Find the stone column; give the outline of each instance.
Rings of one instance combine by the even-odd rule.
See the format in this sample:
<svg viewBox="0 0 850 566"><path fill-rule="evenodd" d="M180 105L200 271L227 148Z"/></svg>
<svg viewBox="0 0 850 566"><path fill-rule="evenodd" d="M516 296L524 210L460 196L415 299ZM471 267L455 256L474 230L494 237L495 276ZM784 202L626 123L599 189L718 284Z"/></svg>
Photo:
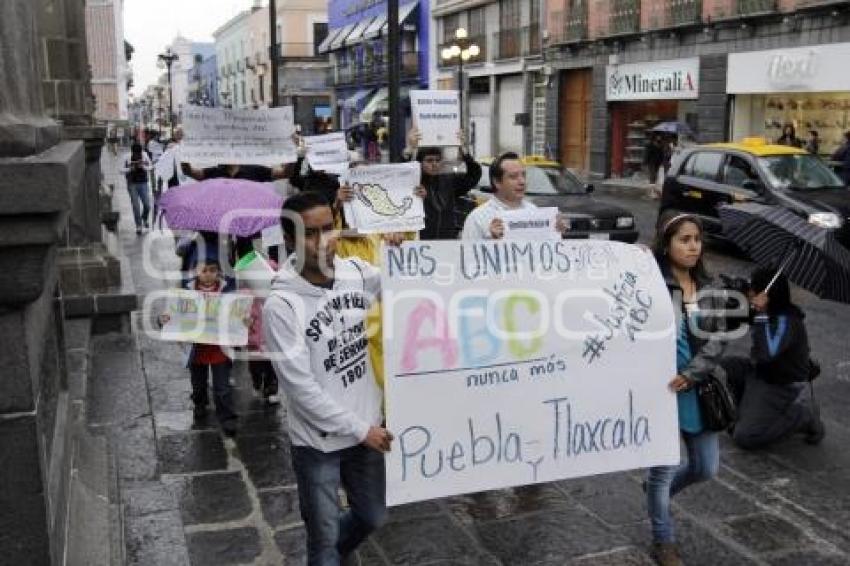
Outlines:
<svg viewBox="0 0 850 566"><path fill-rule="evenodd" d="M67 387L64 376L64 345L61 330L62 319L57 300L57 245L63 240L70 204L71 187L81 185L84 172L84 147L80 141L61 141L61 128L45 112L41 89L38 47L36 3L29 0L3 0L0 4L0 84L0 202L0 369L0 495L0 555L4 564L49 564L61 497L54 478L61 473L65 443L53 441L65 437L62 416L66 413Z"/></svg>

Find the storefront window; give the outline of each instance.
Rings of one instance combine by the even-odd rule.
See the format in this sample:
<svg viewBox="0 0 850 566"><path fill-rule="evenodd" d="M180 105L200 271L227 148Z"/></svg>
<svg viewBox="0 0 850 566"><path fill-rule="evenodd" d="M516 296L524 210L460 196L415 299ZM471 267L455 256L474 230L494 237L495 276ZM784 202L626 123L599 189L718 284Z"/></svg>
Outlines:
<svg viewBox="0 0 850 566"><path fill-rule="evenodd" d="M830 155L842 144L844 132L850 129L850 93L787 93L789 94L749 95L736 95L733 123L733 139L737 140L752 136L759 136L775 142L782 134L783 127L787 124L794 126L797 137L805 142L812 138L812 131L817 131L820 142L819 155Z"/></svg>
<svg viewBox="0 0 850 566"><path fill-rule="evenodd" d="M818 159L810 155L793 155L771 156L759 158L759 162L773 188L780 189L809 190L828 188L843 187L842 181Z"/></svg>

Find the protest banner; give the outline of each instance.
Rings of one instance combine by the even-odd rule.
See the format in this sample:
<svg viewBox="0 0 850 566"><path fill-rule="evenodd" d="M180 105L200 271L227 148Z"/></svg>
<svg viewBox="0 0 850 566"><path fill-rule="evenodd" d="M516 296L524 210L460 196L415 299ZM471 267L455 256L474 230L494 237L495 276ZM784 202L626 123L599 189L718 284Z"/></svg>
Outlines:
<svg viewBox="0 0 850 566"><path fill-rule="evenodd" d="M166 300L166 311L169 319L162 329L160 338L167 341L188 342L226 346L243 346L247 344L248 330L245 319L250 313L253 296L239 293L204 293L190 290L175 289L167 291Z"/></svg>
<svg viewBox="0 0 850 566"><path fill-rule="evenodd" d="M412 231L424 229L424 209L422 200L413 194L420 182L421 170L418 162L396 164L355 167L347 172L347 181L354 192L355 198L344 205L345 220L350 228L354 228L361 233L378 233Z"/></svg>
<svg viewBox="0 0 850 566"><path fill-rule="evenodd" d="M458 133L461 129L460 118L460 107L458 91L452 90L410 90L410 96L412 117L414 125L418 128L422 136L419 145L423 147L436 146L459 146Z"/></svg>
<svg viewBox="0 0 850 566"><path fill-rule="evenodd" d="M679 434L675 396L666 386L676 373L674 313L667 288L650 253L623 243L572 240L570 241L418 241L383 249L382 293L387 426L396 439L386 461L388 505L453 495L679 462Z"/></svg>
<svg viewBox="0 0 850 566"><path fill-rule="evenodd" d="M348 146L343 131L328 134L304 137L306 148L306 158L311 168L317 171L324 171L328 170L335 173L340 170L345 171L349 160Z"/></svg>
<svg viewBox="0 0 850 566"><path fill-rule="evenodd" d="M525 239L523 240L560 239L563 235L556 229L558 211L557 207L543 207L539 208L527 208L503 211L498 216L503 222L504 230L503 239L510 240Z"/></svg>
<svg viewBox="0 0 850 566"><path fill-rule="evenodd" d="M292 136L294 132L293 111L291 106L263 109L227 109L190 106L184 110L182 151L184 159L196 166L204 166L222 164L251 164L273 166L296 161L297 157Z"/></svg>

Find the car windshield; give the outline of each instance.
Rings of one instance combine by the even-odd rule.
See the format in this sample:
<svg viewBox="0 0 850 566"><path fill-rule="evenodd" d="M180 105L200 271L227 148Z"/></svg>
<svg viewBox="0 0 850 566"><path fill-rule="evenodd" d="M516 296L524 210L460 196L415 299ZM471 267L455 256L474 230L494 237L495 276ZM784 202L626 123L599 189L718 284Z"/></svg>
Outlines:
<svg viewBox="0 0 850 566"><path fill-rule="evenodd" d="M841 180L819 159L810 155L796 154L794 155L785 155L760 157L758 160L771 186L776 189L813 190L827 188L839 188L843 186Z"/></svg>
<svg viewBox="0 0 850 566"><path fill-rule="evenodd" d="M562 172L556 168L552 167L546 167L526 166L526 194L532 195L583 194L585 191L580 182L570 174Z"/></svg>

